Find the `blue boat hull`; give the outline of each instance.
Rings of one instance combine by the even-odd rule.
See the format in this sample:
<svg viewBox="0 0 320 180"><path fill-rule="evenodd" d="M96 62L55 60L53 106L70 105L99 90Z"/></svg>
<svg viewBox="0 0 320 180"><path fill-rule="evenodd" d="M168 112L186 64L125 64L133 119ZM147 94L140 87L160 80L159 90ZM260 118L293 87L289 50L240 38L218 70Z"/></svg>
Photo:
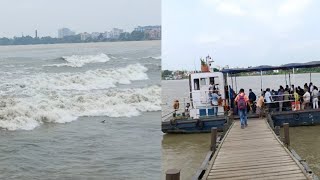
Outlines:
<svg viewBox="0 0 320 180"><path fill-rule="evenodd" d="M163 133L206 133L211 132L211 128L213 127L217 127L218 131L222 131L224 127L224 125L227 121L226 117L222 116L217 116L219 117L206 117L195 120L182 119L178 119L174 120L173 119L162 122L162 128L161 128Z"/></svg>
<svg viewBox="0 0 320 180"><path fill-rule="evenodd" d="M271 114L271 117L275 126L282 126L284 122L285 123L289 123L290 126L294 126L311 125L319 125L320 123L320 110L302 110L300 111L293 111L287 112L289 111L283 112L276 112Z"/></svg>

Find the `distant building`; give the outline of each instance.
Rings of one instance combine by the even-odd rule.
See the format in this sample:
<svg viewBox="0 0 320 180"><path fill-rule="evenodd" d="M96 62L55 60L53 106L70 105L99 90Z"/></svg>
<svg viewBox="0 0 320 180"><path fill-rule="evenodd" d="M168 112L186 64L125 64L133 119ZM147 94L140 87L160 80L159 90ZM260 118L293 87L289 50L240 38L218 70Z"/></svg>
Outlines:
<svg viewBox="0 0 320 180"><path fill-rule="evenodd" d="M35 38L38 38L37 30L35 30Z"/></svg>
<svg viewBox="0 0 320 180"><path fill-rule="evenodd" d="M145 31L144 27L139 26L135 28L134 31L144 32Z"/></svg>
<svg viewBox="0 0 320 180"><path fill-rule="evenodd" d="M80 34L81 41L84 41L91 37L91 35L89 33L85 32Z"/></svg>
<svg viewBox="0 0 320 180"><path fill-rule="evenodd" d="M134 31L144 32L144 33L148 35L149 39L161 39L161 26L139 26L135 28Z"/></svg>
<svg viewBox="0 0 320 180"><path fill-rule="evenodd" d="M98 37L99 37L101 33L97 32L93 32L92 34L91 32L91 38L94 39L98 39Z"/></svg>
<svg viewBox="0 0 320 180"><path fill-rule="evenodd" d="M119 35L124 32L123 29L113 28L111 32L110 31L111 35L111 38L113 39L117 39L121 36Z"/></svg>
<svg viewBox="0 0 320 180"><path fill-rule="evenodd" d="M111 33L107 31L105 31L102 35L104 39L110 39L111 37Z"/></svg>
<svg viewBox="0 0 320 180"><path fill-rule="evenodd" d="M75 32L70 30L71 29L65 28L61 28L63 29L59 29L58 32L58 38L62 38L66 36L70 36L75 35Z"/></svg>

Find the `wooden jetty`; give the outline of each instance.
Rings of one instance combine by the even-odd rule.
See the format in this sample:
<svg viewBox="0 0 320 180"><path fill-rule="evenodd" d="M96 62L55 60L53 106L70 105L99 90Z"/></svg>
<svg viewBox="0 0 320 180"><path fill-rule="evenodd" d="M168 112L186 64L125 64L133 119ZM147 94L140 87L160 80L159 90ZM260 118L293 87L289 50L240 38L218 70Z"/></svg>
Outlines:
<svg viewBox="0 0 320 180"><path fill-rule="evenodd" d="M268 124L266 119L248 119L248 126L244 129L240 129L240 122L236 121L232 124L215 153L211 159L207 167L204 175L202 179L232 179L236 180L245 179L290 179L294 180L307 179L312 179L305 172L302 165L296 160L290 152L275 134Z"/></svg>

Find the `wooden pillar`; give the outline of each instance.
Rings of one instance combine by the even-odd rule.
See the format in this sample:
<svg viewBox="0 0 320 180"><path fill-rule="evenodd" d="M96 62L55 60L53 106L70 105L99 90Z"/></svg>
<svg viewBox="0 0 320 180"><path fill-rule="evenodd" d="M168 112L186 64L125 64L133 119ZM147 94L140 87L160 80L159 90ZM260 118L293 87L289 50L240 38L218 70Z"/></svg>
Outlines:
<svg viewBox="0 0 320 180"><path fill-rule="evenodd" d="M225 123L223 126L223 135L225 135L228 130L229 125L227 124L229 123ZM219 141L219 140L218 139L218 141Z"/></svg>
<svg viewBox="0 0 320 180"><path fill-rule="evenodd" d="M166 180L180 180L180 170L178 169L170 169L166 171Z"/></svg>
<svg viewBox="0 0 320 180"><path fill-rule="evenodd" d="M217 133L217 127L212 127L211 130L211 143L210 150L214 152L212 153L214 153L216 149L216 145Z"/></svg>
<svg viewBox="0 0 320 180"><path fill-rule="evenodd" d="M285 123L283 124L284 132L284 142L288 148L289 145L290 146L289 130L289 123Z"/></svg>
<svg viewBox="0 0 320 180"><path fill-rule="evenodd" d="M275 134L278 136L280 136L280 126L275 126Z"/></svg>

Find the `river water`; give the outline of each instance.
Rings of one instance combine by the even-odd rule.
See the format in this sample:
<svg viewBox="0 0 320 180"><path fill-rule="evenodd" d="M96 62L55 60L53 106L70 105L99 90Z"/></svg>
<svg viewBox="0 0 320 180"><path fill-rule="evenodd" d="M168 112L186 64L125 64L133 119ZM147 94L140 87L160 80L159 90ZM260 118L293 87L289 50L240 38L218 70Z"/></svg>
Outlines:
<svg viewBox="0 0 320 180"><path fill-rule="evenodd" d="M161 85L160 81L161 59L161 41L148 41L144 42L127 42L72 44L40 45L24 46L0 46L0 179L148 179L161 176L161 133L159 129L161 102Z"/></svg>
<svg viewBox="0 0 320 180"><path fill-rule="evenodd" d="M210 142L210 133L205 134L163 134L162 139L162 174L165 174L166 169L176 168L181 169L181 175L182 179L191 179L201 164L209 150ZM302 158L307 160L307 162L312 170L318 175L320 175L320 126L310 126L306 127L296 127L290 128L290 135L291 145ZM174 100L177 99L183 104L184 98L188 96L189 90L188 80L168 80L166 81L162 81L162 103L163 115L172 111L172 105ZM237 91L244 87L246 94L250 88L258 95L260 95L261 83L260 76L252 76L248 77L237 77ZM286 86L285 75L270 75L262 77L262 85L263 89L268 87L277 90L280 85ZM304 83L309 83L310 79L310 74L297 74L291 77L291 82L297 86L303 87ZM320 74L312 74L311 79L314 85L320 87ZM236 90L235 80L233 78L234 88ZM228 79L229 84L232 84L231 79ZM288 78L286 83L289 83Z"/></svg>

